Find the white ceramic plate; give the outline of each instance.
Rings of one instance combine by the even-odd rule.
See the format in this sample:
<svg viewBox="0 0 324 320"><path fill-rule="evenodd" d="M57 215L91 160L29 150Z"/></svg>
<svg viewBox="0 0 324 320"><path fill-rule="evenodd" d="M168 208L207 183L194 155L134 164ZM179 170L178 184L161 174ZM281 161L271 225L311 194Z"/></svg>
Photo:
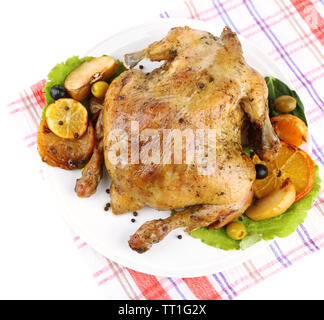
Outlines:
<svg viewBox="0 0 324 320"><path fill-rule="evenodd" d="M74 192L75 181L80 175L80 171L71 172L46 166L45 170L53 191L53 196L57 201L64 218L75 232L93 248L106 257L122 265L141 272L162 276L183 277L195 277L214 273L235 265L251 257L270 244L263 241L244 251L224 251L208 246L184 233L181 229L172 232L160 243L153 246L151 250L144 254L139 254L131 250L128 245L129 238L145 221L169 216L169 212L161 212L148 208L141 210L136 218L136 223L131 223L132 213L116 216L103 210L105 205L109 200L109 196L105 191L110 185L109 178L105 176L95 195L87 199L79 199ZM102 42L87 53L87 55L98 56L105 54L121 59L124 54L136 51L146 47L151 43L164 37L172 27L187 25L194 28L208 31L218 36L222 30L221 26L193 20L173 19L161 20L130 28ZM244 39L240 39L242 43L245 57L248 63L264 75L269 75L279 78L288 84L289 82L270 58ZM144 62L145 71L159 64ZM182 240L177 239L178 234L184 235Z"/></svg>

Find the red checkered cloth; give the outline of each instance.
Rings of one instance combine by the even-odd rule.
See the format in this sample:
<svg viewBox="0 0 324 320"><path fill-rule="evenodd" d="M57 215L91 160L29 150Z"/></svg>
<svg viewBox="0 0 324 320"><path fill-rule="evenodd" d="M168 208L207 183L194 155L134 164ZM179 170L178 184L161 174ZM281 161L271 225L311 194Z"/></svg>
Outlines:
<svg viewBox="0 0 324 320"><path fill-rule="evenodd" d="M277 0L271 1L257 0L251 1L221 0L186 0L177 9L161 13L161 18L182 17L214 22L219 25L227 25L239 34L255 43L272 57L290 79L304 102L312 133L313 157L323 173L324 164L324 139L322 134L324 113L324 96L321 94L324 86L324 19L324 0ZM242 292L283 269L287 268L303 257L324 247L324 194L322 190L307 219L290 237L273 241L263 252L251 259L244 261L239 265L209 276L194 278L174 278L158 277L133 271L109 260L100 255L78 237L74 235L74 242L92 269L94 279L106 292L108 299L232 299ZM16 119L23 133L23 138L35 156L35 161L40 161L36 149L36 134L42 110L45 104L43 92L44 80L21 92L16 100L8 105L8 110Z"/></svg>

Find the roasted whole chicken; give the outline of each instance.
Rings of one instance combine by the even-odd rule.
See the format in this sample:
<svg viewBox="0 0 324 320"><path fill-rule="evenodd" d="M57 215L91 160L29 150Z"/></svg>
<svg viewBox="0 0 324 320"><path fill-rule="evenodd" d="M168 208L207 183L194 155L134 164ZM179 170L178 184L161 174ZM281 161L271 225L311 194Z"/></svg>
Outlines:
<svg viewBox="0 0 324 320"><path fill-rule="evenodd" d="M114 214L121 214L141 209L146 206L161 210L175 209L179 211L168 218L146 222L129 240L130 247L140 253L147 251L153 244L159 242L172 230L179 227L186 227L186 231L209 226L216 228L222 227L242 214L251 203L253 197L252 186L255 179L255 168L250 158L243 152L241 142L243 131L248 141L260 158L267 160L273 159L279 151L279 141L272 128L268 114L268 92L266 84L262 76L245 62L237 35L226 27L219 38L207 32L196 30L186 27L178 27L170 30L165 38L152 44L142 51L125 55L125 63L131 68L112 81L106 96L104 106L104 153L106 166L112 180L110 192L112 210ZM165 138L161 132L167 130L176 130L183 133L187 130L210 130L216 138L216 143L210 147L203 143L204 153L210 153L215 161L206 175L202 170L207 168L203 161L199 162L195 157L189 161L176 162L175 140ZM132 68L144 58L154 61L165 61L163 65L149 73L145 73L141 70ZM129 150L138 146L138 151L129 151L126 160L122 161L118 158L126 146ZM116 138L112 133L120 132L119 139L124 141L119 145L120 149L116 149ZM182 143L180 153L186 159L186 143ZM153 148L152 140L160 142L160 148ZM111 155L114 150L117 155L112 162ZM140 137L136 141L135 126ZM168 154L162 146L169 145ZM173 160L173 163L165 162L165 158ZM162 134L156 137L156 131Z"/></svg>

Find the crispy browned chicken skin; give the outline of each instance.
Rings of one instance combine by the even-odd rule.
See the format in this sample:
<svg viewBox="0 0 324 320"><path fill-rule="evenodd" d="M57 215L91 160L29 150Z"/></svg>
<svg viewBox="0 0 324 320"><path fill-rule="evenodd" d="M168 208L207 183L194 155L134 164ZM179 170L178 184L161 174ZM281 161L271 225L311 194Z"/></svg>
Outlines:
<svg viewBox="0 0 324 320"><path fill-rule="evenodd" d="M97 189L99 183L102 177L103 161L103 111L100 111L96 124L95 131L95 136L96 140L95 145L92 156L89 161L83 169L81 178L77 179L75 187L75 191L78 197L83 198L89 197L95 193Z"/></svg>
<svg viewBox="0 0 324 320"><path fill-rule="evenodd" d="M170 231L176 227L186 226L188 231L220 221L228 221L227 216L233 219L244 212L243 208L250 204L251 187L255 178L255 170L252 161L243 153L241 145L241 133L244 121L248 120L249 124L250 143L261 158L270 159L276 157L279 147L279 141L273 131L269 120L267 99L268 93L266 84L262 76L246 64L238 38L229 28L225 28L219 39L206 31L193 30L188 27L172 28L164 39L139 52L125 56L125 62L134 67L143 57L155 61L167 60L162 66L147 74L139 70L130 70L123 73L112 82L106 96L104 110L104 131L105 163L112 180L111 195L111 205L113 213L119 214L140 209L147 206L160 210L178 209L186 207L191 207L163 221L155 220L142 226L129 242L130 246L139 252L144 252L154 243L158 242ZM180 129L178 130L207 128L215 130L217 139L216 147L213 151L217 159L215 171L208 175L199 174L198 169L199 165L194 161L190 164L113 164L108 156L113 143L108 138L111 131L120 128L131 137L131 121L138 121L140 134L146 129ZM146 142L142 140L139 146L141 150L145 147Z"/></svg>

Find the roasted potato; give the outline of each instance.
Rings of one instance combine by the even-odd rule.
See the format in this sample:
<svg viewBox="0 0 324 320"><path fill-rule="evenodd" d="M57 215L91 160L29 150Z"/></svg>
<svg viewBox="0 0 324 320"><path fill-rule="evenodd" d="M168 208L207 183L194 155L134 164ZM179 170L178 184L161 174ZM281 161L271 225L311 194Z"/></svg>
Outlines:
<svg viewBox="0 0 324 320"><path fill-rule="evenodd" d="M94 58L84 63L69 74L65 80L64 86L73 99L80 101L86 100L90 96L91 90L91 85L96 82L102 80L108 80L116 71L118 67L118 63L114 58L106 56L101 56L103 57Z"/></svg>
<svg viewBox="0 0 324 320"><path fill-rule="evenodd" d="M61 138L52 133L47 125L46 120L42 120L39 129L37 137L38 151L43 161L52 166L70 170L83 168L89 160L92 154L95 144L95 132L90 122L86 133L81 138L73 140Z"/></svg>

